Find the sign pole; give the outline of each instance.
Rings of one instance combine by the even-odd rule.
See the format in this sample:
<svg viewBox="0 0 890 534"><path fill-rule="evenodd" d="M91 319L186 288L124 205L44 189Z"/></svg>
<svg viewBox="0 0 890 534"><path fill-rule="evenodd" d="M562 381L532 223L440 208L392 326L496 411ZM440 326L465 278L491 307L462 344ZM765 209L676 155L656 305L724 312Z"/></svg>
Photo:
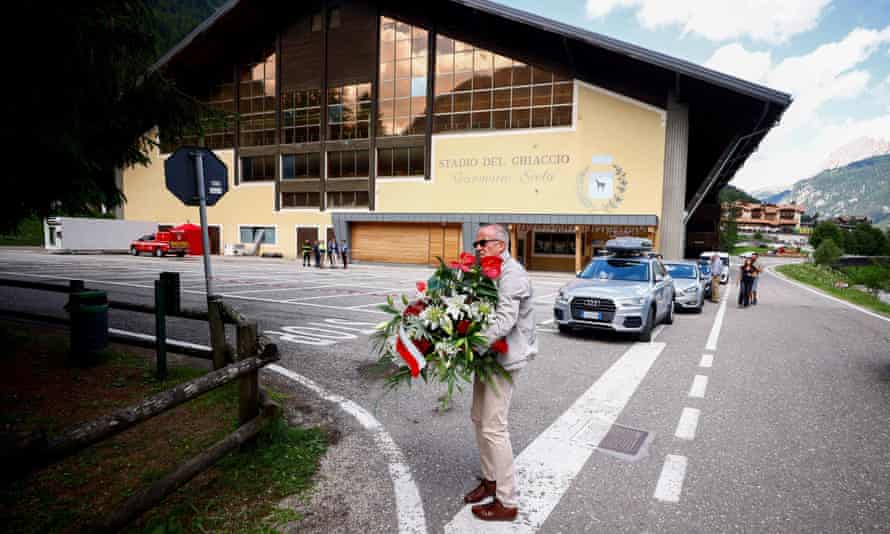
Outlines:
<svg viewBox="0 0 890 534"><path fill-rule="evenodd" d="M191 153L195 163L196 182L200 205L200 220L202 232L203 254L207 298L209 299L213 296L212 279L212 273L209 252L210 248L206 209L206 200L204 183L203 158L200 152Z"/></svg>

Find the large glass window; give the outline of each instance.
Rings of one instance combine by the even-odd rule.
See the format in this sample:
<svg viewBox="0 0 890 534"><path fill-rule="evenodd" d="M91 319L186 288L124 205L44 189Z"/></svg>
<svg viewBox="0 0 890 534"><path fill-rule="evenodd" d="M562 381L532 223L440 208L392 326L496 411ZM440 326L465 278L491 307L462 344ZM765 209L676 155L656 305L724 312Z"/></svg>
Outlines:
<svg viewBox="0 0 890 534"><path fill-rule="evenodd" d="M239 141L241 146L252 146L271 145L275 144L275 97L276 93L275 84L275 55L273 51L261 62L242 67L240 71L239 100L238 110L241 115L240 132Z"/></svg>
<svg viewBox="0 0 890 534"><path fill-rule="evenodd" d="M320 192L283 192L281 195L281 204L283 208L302 208L306 207L313 208L318 208L320 200Z"/></svg>
<svg viewBox="0 0 890 534"><path fill-rule="evenodd" d="M321 125L320 104L321 91L317 89L308 89L282 92L282 107L281 122L284 144L292 144L319 141L319 134Z"/></svg>
<svg viewBox="0 0 890 534"><path fill-rule="evenodd" d="M426 129L427 63L428 34L427 30L385 17L381 17L380 78L378 114L379 136L396 135L424 134Z"/></svg>
<svg viewBox="0 0 890 534"><path fill-rule="evenodd" d="M423 146L415 146L417 147L385 148L378 149L378 176L385 177L418 176L424 176L425 151Z"/></svg>
<svg viewBox="0 0 890 534"><path fill-rule="evenodd" d="M235 110L234 93L234 83L229 82L220 84L213 87L202 101L209 107L223 113L224 117L209 119L204 119L204 146L211 149L226 149L234 147L234 114ZM177 145L165 142L162 131L161 136L162 145L160 150L165 153L171 152L180 146L191 145L196 147L199 143L199 136L187 136L181 139Z"/></svg>
<svg viewBox="0 0 890 534"><path fill-rule="evenodd" d="M534 254L563 255L575 255L575 235L568 233L535 232L534 237Z"/></svg>
<svg viewBox="0 0 890 534"><path fill-rule="evenodd" d="M474 129L498 129L566 126L571 125L573 97L573 83L570 78L549 72L439 34L436 39L436 48L434 88L434 132Z"/></svg>
<svg viewBox="0 0 890 534"><path fill-rule="evenodd" d="M327 157L327 178L367 178L369 175L369 162L367 150L350 150L348 151L338 151L328 152Z"/></svg>
<svg viewBox="0 0 890 534"><path fill-rule="evenodd" d="M327 192L327 208L350 208L367 207L369 204L369 195L366 189L361 191L354 191L332 192Z"/></svg>
<svg viewBox="0 0 890 534"><path fill-rule="evenodd" d="M241 164L240 168L241 182L271 181L275 180L275 156L263 156L240 157Z"/></svg>
<svg viewBox="0 0 890 534"><path fill-rule="evenodd" d="M276 233L276 228L273 226L240 226L239 231L239 235L240 243L245 244L251 244L257 242L260 238L262 243L273 245L277 244Z"/></svg>
<svg viewBox="0 0 890 534"><path fill-rule="evenodd" d="M315 178L320 178L320 153L307 153L305 154L290 154L282 155L282 171L281 175L282 179Z"/></svg>
<svg viewBox="0 0 890 534"><path fill-rule="evenodd" d="M371 112L371 83L364 83L329 88L328 93L328 139L334 140L349 139L363 139L368 138Z"/></svg>

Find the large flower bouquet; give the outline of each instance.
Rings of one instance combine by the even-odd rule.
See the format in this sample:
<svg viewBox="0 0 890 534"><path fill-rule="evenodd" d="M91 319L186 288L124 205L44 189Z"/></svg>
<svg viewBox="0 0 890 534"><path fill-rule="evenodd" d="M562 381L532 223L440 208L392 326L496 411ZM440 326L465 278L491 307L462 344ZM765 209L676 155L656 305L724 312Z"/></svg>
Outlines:
<svg viewBox="0 0 890 534"><path fill-rule="evenodd" d="M470 382L474 375L484 382L495 387L492 378L495 374L510 379L510 374L497 362L497 354L507 352L507 343L503 338L491 343L483 333L493 316L498 300L498 292L495 280L500 276L502 259L498 257L484 257L479 262L473 254L462 253L459 261L447 264L439 258L440 265L427 282L417 282L417 294L410 298L402 294L400 302L391 296L380 309L393 317L379 325L372 337L375 352L379 355L379 364L386 366L396 365L398 369L385 380L387 388L392 389L421 377L425 382L436 381L447 385L447 393L440 398L443 408L450 404L455 387L460 391L463 382Z"/></svg>

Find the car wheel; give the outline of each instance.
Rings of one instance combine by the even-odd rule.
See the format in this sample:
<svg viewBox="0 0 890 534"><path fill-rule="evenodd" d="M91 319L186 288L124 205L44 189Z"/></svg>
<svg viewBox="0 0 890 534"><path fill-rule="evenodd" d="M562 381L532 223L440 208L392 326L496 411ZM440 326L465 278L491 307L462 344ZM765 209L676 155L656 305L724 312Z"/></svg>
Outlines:
<svg viewBox="0 0 890 534"><path fill-rule="evenodd" d="M673 324L674 320L674 313L675 305L670 305L668 311L663 320L664 324L670 325Z"/></svg>
<svg viewBox="0 0 890 534"><path fill-rule="evenodd" d="M162 257L164 254L162 249L160 248L155 248L153 251L154 256L157 257Z"/></svg>
<svg viewBox="0 0 890 534"><path fill-rule="evenodd" d="M138 256L139 255L139 251L135 248L137 247L131 247L130 250L130 254L134 256Z"/></svg>
<svg viewBox="0 0 890 534"><path fill-rule="evenodd" d="M656 318L655 307L650 308L650 309L644 326L637 339L641 342L647 342L651 341L652 337L652 333L654 325Z"/></svg>
<svg viewBox="0 0 890 534"><path fill-rule="evenodd" d="M179 252L178 254L177 252L177 257L181 258L185 256L185 252Z"/></svg>
<svg viewBox="0 0 890 534"><path fill-rule="evenodd" d="M561 324L559 325L558 326L558 330L560 333L567 334L572 332L572 328L567 325L563 325Z"/></svg>

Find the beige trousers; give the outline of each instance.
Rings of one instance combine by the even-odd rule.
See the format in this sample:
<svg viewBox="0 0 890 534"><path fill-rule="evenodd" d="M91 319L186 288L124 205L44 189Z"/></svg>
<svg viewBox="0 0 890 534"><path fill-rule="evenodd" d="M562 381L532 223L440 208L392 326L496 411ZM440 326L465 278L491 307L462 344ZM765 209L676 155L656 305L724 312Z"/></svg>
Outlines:
<svg viewBox="0 0 890 534"><path fill-rule="evenodd" d="M720 276L718 275L716 276L712 276L711 287L712 288L711 293L711 301L716 303L719 302L720 296L720 286L721 288L720 280Z"/></svg>
<svg viewBox="0 0 890 534"><path fill-rule="evenodd" d="M514 458L508 428L508 414L514 385L503 377L495 376L494 381L496 389L480 381L478 377L474 380L471 419L474 424L477 443L480 454L482 474L485 479L497 482L497 497L505 506L516 507L517 503ZM515 382L518 371L510 374Z"/></svg>

